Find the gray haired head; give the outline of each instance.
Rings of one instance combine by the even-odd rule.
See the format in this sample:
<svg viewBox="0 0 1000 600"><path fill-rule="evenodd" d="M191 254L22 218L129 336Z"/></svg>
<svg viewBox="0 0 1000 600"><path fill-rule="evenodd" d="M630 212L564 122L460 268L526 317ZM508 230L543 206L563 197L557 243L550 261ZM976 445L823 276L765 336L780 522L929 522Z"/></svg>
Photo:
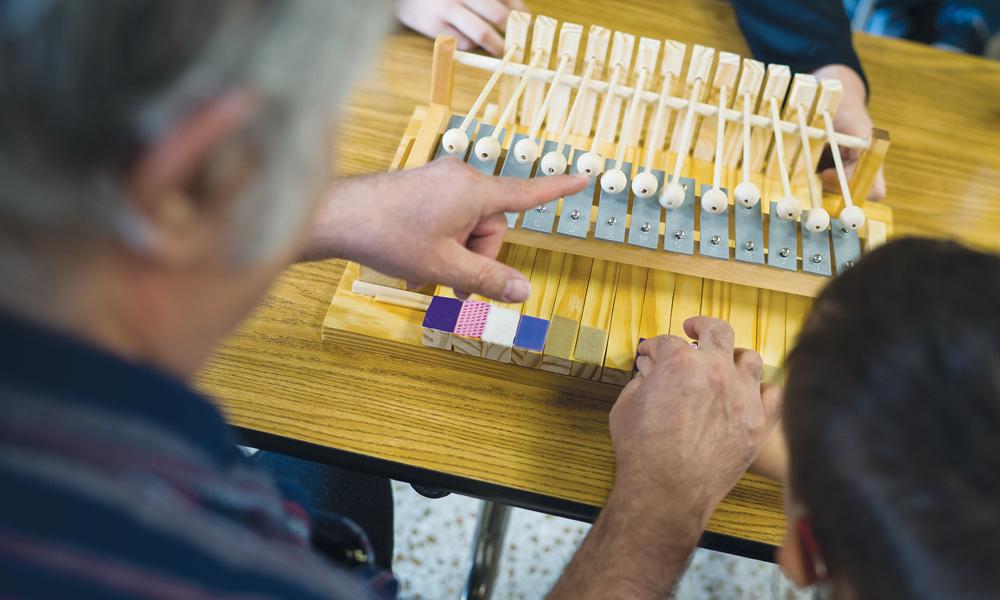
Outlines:
<svg viewBox="0 0 1000 600"><path fill-rule="evenodd" d="M390 0L101 0L0 0L0 236L30 240L38 236L93 238L113 236L134 246L142 241L142 223L133 210L123 180L133 160L188 113L211 99L235 90L247 91L261 100L262 116L240 135L261 158L262 169L232 212L234 256L245 260L264 255L301 224L318 171L326 168L326 128L357 70L387 26Z"/></svg>

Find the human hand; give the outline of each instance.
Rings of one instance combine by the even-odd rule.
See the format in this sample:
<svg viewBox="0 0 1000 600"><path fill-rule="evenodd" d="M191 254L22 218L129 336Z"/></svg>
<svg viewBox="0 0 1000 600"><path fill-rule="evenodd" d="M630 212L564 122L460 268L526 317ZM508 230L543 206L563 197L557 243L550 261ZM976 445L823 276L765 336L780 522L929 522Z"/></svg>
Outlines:
<svg viewBox="0 0 1000 600"><path fill-rule="evenodd" d="M495 261L507 228L504 211L524 211L549 201L581 190L588 183L584 176L559 176L525 179L485 176L455 158L442 158L417 169L350 179L338 183L330 193L306 242L305 260L339 257L362 263L390 276L403 278L412 283L439 283L452 287L461 298L476 293L504 302L521 302L530 295L529 281L519 271Z"/></svg>
<svg viewBox="0 0 1000 600"><path fill-rule="evenodd" d="M813 74L819 78L832 78L840 80L843 84L844 92L840 106L834 119L834 129L839 132L867 139L871 136L873 123L867 108L867 92L863 81L855 70L845 65L833 64L818 68ZM855 168L861 153L859 149L840 148L846 173L849 179ZM879 169L867 199L880 200L886 196L886 187L883 170ZM822 171L821 175L825 190L839 192L841 188L834 168Z"/></svg>
<svg viewBox="0 0 1000 600"><path fill-rule="evenodd" d="M449 34L457 39L459 49L467 51L472 50L478 46L498 57L503 51L506 22L511 10L526 10L523 0L398 0L396 10L397 17L401 23L428 37L434 37L440 34Z"/></svg>
<svg viewBox="0 0 1000 600"><path fill-rule="evenodd" d="M651 495L650 507L682 511L681 515L671 514L673 522L683 519L696 520L703 528L715 506L733 487L757 455L777 420L780 396L776 387L762 385L763 365L760 356L752 350L734 348L733 328L721 320L705 317L692 317L684 323L685 333L699 343L697 349L678 336L661 336L647 340L640 345L636 377L625 387L611 412L610 423L617 464L616 487L628 487L632 495Z"/></svg>

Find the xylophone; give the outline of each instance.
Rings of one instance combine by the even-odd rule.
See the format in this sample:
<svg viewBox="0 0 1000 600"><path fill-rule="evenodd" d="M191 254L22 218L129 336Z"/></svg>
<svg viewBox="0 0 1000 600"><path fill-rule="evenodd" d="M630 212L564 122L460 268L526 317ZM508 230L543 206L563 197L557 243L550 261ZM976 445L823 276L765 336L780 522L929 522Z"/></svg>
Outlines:
<svg viewBox="0 0 1000 600"><path fill-rule="evenodd" d="M735 327L737 345L757 349L771 368L781 366L814 297L827 279L843 271L891 234L891 211L884 205L863 203L888 150L889 134L876 128L867 140L833 131L833 122L843 91L839 81L824 80L703 46L644 38L591 25L584 44L582 25L555 20L513 11L508 22L505 51L500 59L456 51L455 39L441 36L435 44L429 106L416 107L392 168L411 169L443 156L456 156L485 174L526 178L572 172L590 175L590 185L580 192L520 214L507 214L508 234L499 259L526 274L532 285L532 297L520 304L491 303L481 297L460 301L449 288L408 292L401 283L358 265L349 265L322 325L326 337L350 334L453 351L501 362L621 385L631 377L638 341L663 333L682 335L685 318L700 314L724 318ZM462 115L451 109L453 78L458 63L491 73L473 105ZM840 186L839 193L823 192L816 171L822 151L829 144ZM840 148L860 149L860 158L850 179L841 161Z"/></svg>

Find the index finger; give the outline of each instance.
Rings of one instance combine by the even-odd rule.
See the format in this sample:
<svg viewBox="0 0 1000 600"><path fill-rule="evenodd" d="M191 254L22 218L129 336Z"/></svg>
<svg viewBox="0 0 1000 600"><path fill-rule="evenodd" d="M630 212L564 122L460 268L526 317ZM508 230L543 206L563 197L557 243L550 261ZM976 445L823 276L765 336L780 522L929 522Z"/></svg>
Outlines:
<svg viewBox="0 0 1000 600"><path fill-rule="evenodd" d="M484 215L503 212L520 212L531 209L561 197L571 195L583 189L588 183L588 177L577 175L559 175L525 179L513 177L489 177L489 184L484 184L481 190Z"/></svg>
<svg viewBox="0 0 1000 600"><path fill-rule="evenodd" d="M710 351L721 351L731 356L734 351L734 331L729 324L719 319L701 316L688 318L684 323L684 332L693 339L698 341L699 349Z"/></svg>

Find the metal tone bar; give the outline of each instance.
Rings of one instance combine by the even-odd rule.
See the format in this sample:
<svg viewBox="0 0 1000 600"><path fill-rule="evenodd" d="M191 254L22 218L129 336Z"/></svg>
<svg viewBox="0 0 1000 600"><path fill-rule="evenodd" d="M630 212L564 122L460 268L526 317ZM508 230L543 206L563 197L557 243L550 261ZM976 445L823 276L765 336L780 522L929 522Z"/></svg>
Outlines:
<svg viewBox="0 0 1000 600"><path fill-rule="evenodd" d="M448 122L446 130L459 127L461 126L464 116L456 114L452 114ZM443 142L439 141L432 160L448 155L447 151L444 149ZM471 139L478 123L475 119L471 119L466 132L469 139ZM473 144L470 144L466 151L466 156L460 157L464 162L466 157L471 149Z"/></svg>
<svg viewBox="0 0 1000 600"><path fill-rule="evenodd" d="M768 266L793 271L797 271L797 239L798 223L777 216L777 202L770 202L768 246Z"/></svg>
<svg viewBox="0 0 1000 600"><path fill-rule="evenodd" d="M525 212L522 221L521 227L527 229L544 233L551 233L559 203L559 198L533 209ZM555 150L558 144L554 141L545 141L539 156L543 156L547 153ZM564 154L568 160L571 150L568 144L564 146ZM542 169L536 171L536 177L542 177L546 175ZM589 222L589 215L586 220Z"/></svg>
<svg viewBox="0 0 1000 600"><path fill-rule="evenodd" d="M659 244L659 236L660 226L663 221L663 208L659 205L658 197L654 194L651 198L644 198L634 197L629 230L628 243L652 249L657 249ZM663 189L665 175L662 170L651 170L657 181L657 190Z"/></svg>
<svg viewBox="0 0 1000 600"><path fill-rule="evenodd" d="M831 236L833 243L834 260L837 275L855 265L861 256L861 246L859 236L857 231L846 228L839 219L831 219Z"/></svg>
<svg viewBox="0 0 1000 600"><path fill-rule="evenodd" d="M730 259L729 246L729 213L732 207L727 207L726 211L719 213L714 213L710 211L706 211L699 201L700 221L699 253L704 256L726 260ZM701 195L712 188L712 184L701 184ZM728 193L727 189L721 188L724 192Z"/></svg>
<svg viewBox="0 0 1000 600"><path fill-rule="evenodd" d="M598 178L592 177L585 188L579 192L564 198L561 212L557 227L557 233L582 238L588 237L591 219L591 211L596 193ZM586 152L585 148L574 151L572 164L570 171L576 174L580 174L576 164L579 156Z"/></svg>
<svg viewBox="0 0 1000 600"><path fill-rule="evenodd" d="M695 194L695 180L681 176L680 181L685 189L685 201L680 207L665 210L664 250L672 252L687 254L694 254L694 216Z"/></svg>
<svg viewBox="0 0 1000 600"><path fill-rule="evenodd" d="M512 139L499 174L505 177L515 177L523 179L530 179L537 161L522 163L516 159L513 149L519 141L528 137L526 134L516 134ZM505 215L507 220L508 228L515 228L519 213L513 212L507 212Z"/></svg>
<svg viewBox="0 0 1000 600"><path fill-rule="evenodd" d="M808 230L805 226L808 211L802 213L801 219L802 253L802 267L803 271L819 275L830 276L832 272L830 241L829 231L817 232Z"/></svg>
<svg viewBox="0 0 1000 600"><path fill-rule="evenodd" d="M626 185L620 190L612 194L601 188L599 193L597 221L595 225L595 238L619 243L623 243L625 238L631 180L629 176L633 166L628 162L622 162L622 169L626 176ZM614 168L615 160L607 158L606 162L605 171Z"/></svg>
<svg viewBox="0 0 1000 600"><path fill-rule="evenodd" d="M732 209L734 216L734 255L736 260L746 262L763 265L764 258L763 226L760 201L752 207L748 208L740 204L734 204Z"/></svg>

